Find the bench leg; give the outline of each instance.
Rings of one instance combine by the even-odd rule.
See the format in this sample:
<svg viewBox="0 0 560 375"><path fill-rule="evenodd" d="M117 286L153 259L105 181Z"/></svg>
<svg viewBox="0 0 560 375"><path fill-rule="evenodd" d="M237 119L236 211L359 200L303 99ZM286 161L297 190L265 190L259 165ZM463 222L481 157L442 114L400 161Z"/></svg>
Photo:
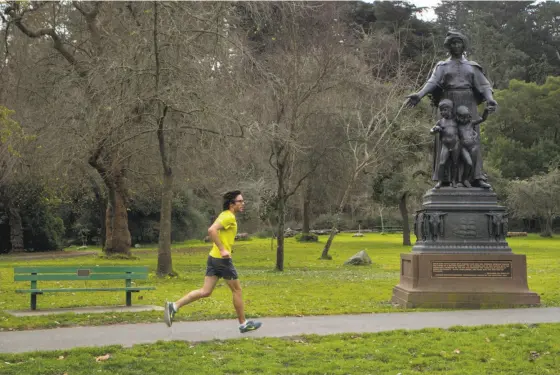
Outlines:
<svg viewBox="0 0 560 375"><path fill-rule="evenodd" d="M126 293L126 306L131 306L132 302L132 292L128 291Z"/></svg>
<svg viewBox="0 0 560 375"><path fill-rule="evenodd" d="M33 293L32 293L30 297L30 304L31 310L36 310L37 304L37 295Z"/></svg>

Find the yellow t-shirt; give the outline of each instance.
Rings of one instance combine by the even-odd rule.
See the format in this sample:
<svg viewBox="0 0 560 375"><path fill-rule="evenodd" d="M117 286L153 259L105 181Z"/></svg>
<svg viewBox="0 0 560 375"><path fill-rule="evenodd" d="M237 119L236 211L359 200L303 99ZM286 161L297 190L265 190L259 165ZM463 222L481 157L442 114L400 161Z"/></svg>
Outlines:
<svg viewBox="0 0 560 375"><path fill-rule="evenodd" d="M218 231L218 235L225 249L231 253L233 244L237 233L237 224L235 216L231 211L227 210L220 213L220 214L215 221L220 223L224 227ZM222 258L219 250L215 243L214 243L209 255L215 258Z"/></svg>

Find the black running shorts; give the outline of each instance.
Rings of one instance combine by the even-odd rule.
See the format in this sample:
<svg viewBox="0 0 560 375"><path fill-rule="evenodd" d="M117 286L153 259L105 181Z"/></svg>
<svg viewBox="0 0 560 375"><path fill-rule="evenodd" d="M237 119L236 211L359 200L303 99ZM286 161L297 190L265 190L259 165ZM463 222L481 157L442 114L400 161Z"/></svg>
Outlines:
<svg viewBox="0 0 560 375"><path fill-rule="evenodd" d="M208 256L207 265L206 276L216 276L219 278L221 277L227 280L234 280L238 279L237 271L234 266L231 258L215 258L211 256Z"/></svg>

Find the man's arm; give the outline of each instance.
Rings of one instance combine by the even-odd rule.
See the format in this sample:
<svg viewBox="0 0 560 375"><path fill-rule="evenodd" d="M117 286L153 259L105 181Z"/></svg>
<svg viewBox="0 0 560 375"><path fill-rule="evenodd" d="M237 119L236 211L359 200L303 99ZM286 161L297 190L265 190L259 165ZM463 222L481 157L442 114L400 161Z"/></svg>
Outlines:
<svg viewBox="0 0 560 375"><path fill-rule="evenodd" d="M216 221L208 228L208 234L210 239L215 243L219 250L222 257L223 258L230 258L231 256L230 251L226 250L219 237L218 232L219 230L224 228L222 224L220 222Z"/></svg>

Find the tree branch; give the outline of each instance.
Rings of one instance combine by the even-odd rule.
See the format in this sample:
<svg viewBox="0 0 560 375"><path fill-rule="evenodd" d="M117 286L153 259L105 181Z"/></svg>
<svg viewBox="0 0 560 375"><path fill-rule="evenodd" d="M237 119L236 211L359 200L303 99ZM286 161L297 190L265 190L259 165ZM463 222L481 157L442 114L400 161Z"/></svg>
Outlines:
<svg viewBox="0 0 560 375"><path fill-rule="evenodd" d="M94 4L94 8L92 11L88 12L80 5L80 2L76 1L72 1L73 6L85 17L88 18L94 18L98 15L101 2L95 2Z"/></svg>
<svg viewBox="0 0 560 375"><path fill-rule="evenodd" d="M45 36L49 36L53 42L53 46L71 65L75 67L79 75L83 77L87 75L87 70L83 68L79 62L75 58L65 47L61 38L59 37L54 28L44 28L36 30L32 30L22 23L22 18L25 11L23 11L18 15L14 7L8 7L5 11L12 19L12 21L17 28L30 38L39 38ZM36 11L36 8L32 9Z"/></svg>
<svg viewBox="0 0 560 375"><path fill-rule="evenodd" d="M78 1L73 1L72 3L75 8L83 15L86 20L87 25L90 32L91 36L92 43L98 54L102 54L102 47L100 29L99 21L97 17L99 13L101 2L95 2L94 7L92 11L88 12L82 7Z"/></svg>

